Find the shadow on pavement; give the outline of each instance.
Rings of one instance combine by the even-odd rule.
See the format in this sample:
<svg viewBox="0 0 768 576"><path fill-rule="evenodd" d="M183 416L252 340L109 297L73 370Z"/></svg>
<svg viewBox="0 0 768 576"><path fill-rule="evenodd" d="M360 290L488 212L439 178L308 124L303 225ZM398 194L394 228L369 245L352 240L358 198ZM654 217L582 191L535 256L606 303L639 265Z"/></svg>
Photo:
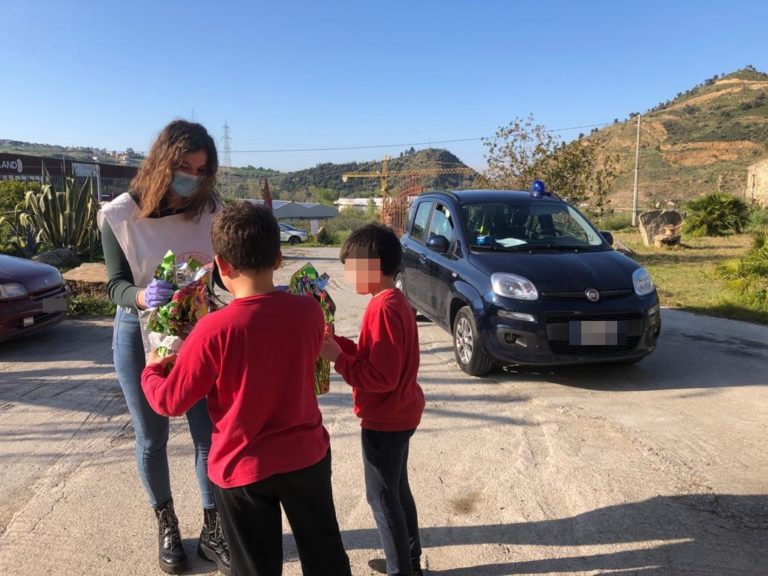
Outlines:
<svg viewBox="0 0 768 576"><path fill-rule="evenodd" d="M509 555L515 556L515 546L537 546L564 547L637 544L637 549L588 555L564 556L495 564L476 565L469 556L464 567L441 570L429 570L429 574L445 576L504 576L514 574L534 574L598 572L605 575L613 571L636 574L694 574L763 575L768 573L768 553L765 537L768 526L768 495L687 495L683 496L660 496L640 502L606 507L568 518L535 522L473 526L423 527L420 532L425 556L429 557L430 549L447 546L509 545ZM346 549L380 549L378 534L372 529L342 531ZM292 538L286 536L286 549L296 553ZM657 546L657 541L668 541Z"/></svg>

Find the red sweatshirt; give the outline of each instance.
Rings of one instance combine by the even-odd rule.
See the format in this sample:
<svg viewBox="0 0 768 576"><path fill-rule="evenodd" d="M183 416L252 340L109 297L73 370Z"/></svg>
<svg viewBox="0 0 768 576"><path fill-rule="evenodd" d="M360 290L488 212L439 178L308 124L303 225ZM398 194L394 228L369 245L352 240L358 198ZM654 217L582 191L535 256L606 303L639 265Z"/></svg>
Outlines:
<svg viewBox="0 0 768 576"><path fill-rule="evenodd" d="M208 474L211 481L222 488L238 487L262 480L272 475L301 469L319 462L329 450L329 436L324 428L314 389L314 369L324 332L324 318L318 303L311 297L274 292L269 294L235 299L226 308L202 318L184 344L168 377L163 377L161 365L157 364L146 367L142 375L142 386L149 403L158 414L174 416L182 415L198 401L207 395L208 409L213 425L212 443L208 461Z"/></svg>
<svg viewBox="0 0 768 576"><path fill-rule="evenodd" d="M419 366L419 345L416 321L409 303L400 290L388 289L373 297L366 308L357 344L343 337L335 337L343 351L335 360L335 369L353 389L354 409L356 415L362 419L361 426L366 429L381 431L400 431L414 429L419 425L425 402L423 392L416 380Z"/></svg>

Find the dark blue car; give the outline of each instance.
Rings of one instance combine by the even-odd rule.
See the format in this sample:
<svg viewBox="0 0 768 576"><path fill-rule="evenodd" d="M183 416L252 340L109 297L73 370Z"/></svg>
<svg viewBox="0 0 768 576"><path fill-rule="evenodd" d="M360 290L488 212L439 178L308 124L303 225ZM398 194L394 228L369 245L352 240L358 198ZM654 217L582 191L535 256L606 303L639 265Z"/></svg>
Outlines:
<svg viewBox="0 0 768 576"><path fill-rule="evenodd" d="M576 208L554 195L539 190L533 191L487 191L427 192L416 199L411 208L408 225L402 241L404 251L402 268L396 282L417 311L453 334L455 357L463 371L478 376L488 373L495 364L544 365L638 361L655 349L661 326L658 295L648 272L632 259L612 249L612 235L599 232Z"/></svg>

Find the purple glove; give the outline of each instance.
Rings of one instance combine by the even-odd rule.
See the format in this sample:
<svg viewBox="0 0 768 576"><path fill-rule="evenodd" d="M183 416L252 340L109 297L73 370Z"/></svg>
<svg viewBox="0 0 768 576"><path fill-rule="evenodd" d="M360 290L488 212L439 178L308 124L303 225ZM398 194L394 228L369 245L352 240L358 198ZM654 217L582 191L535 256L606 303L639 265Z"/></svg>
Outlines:
<svg viewBox="0 0 768 576"><path fill-rule="evenodd" d="M147 287L144 294L144 301L148 309L149 308L156 308L170 301L174 292L173 285L169 282L162 280L154 279Z"/></svg>

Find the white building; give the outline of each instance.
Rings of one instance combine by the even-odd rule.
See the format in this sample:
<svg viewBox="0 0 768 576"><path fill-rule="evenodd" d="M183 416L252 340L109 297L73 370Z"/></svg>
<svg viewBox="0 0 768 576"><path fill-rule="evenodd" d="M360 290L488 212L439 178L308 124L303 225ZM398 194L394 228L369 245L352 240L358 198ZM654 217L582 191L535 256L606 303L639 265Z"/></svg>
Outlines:
<svg viewBox="0 0 768 576"><path fill-rule="evenodd" d="M377 210L381 210L383 203L383 198L379 197L358 198L341 198L333 203L341 210L344 208L354 208L363 212L367 211L371 200L373 200Z"/></svg>

